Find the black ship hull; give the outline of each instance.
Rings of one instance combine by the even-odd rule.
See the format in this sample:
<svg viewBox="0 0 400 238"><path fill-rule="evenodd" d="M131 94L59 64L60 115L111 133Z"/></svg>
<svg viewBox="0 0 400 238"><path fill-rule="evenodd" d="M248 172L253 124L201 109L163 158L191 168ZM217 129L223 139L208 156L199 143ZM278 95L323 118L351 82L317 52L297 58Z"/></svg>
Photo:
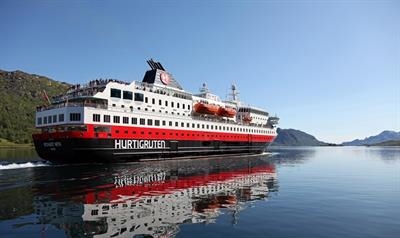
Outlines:
<svg viewBox="0 0 400 238"><path fill-rule="evenodd" d="M252 154L263 153L271 142L243 142L221 141L182 141L164 140L160 141L154 140L99 139L64 138L62 139L55 139L43 140L35 139L34 142L37 152L40 157L53 163L100 163L104 162L108 163L119 162L139 161L146 160L180 158L184 157L195 158L199 156L225 154L231 154L250 153Z"/></svg>

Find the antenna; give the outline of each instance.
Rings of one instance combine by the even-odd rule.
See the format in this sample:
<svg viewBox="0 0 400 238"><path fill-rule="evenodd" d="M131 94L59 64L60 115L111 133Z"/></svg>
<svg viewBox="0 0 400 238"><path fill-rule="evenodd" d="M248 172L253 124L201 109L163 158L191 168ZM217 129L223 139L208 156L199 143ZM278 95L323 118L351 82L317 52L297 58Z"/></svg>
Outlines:
<svg viewBox="0 0 400 238"><path fill-rule="evenodd" d="M208 93L209 91L207 87L207 84L204 82L202 85L201 89L200 87L200 92L204 93Z"/></svg>
<svg viewBox="0 0 400 238"><path fill-rule="evenodd" d="M238 96L239 92L238 92L235 84L233 83L231 86L231 91L230 96L232 96L232 101L236 101L235 102L239 100Z"/></svg>

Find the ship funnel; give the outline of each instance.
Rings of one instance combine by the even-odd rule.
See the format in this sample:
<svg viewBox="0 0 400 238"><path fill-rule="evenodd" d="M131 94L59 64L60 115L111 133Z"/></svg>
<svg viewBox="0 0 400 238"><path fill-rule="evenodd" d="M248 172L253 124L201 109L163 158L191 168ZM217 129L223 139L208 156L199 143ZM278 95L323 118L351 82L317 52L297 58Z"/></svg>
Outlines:
<svg viewBox="0 0 400 238"><path fill-rule="evenodd" d="M157 62L152 59L146 61L149 66L150 66L151 70L146 71L146 72L143 78L142 82L149 84L156 84L169 87L176 88L180 90L182 90L183 89L181 85L176 81L171 73L167 72L160 62Z"/></svg>
<svg viewBox="0 0 400 238"><path fill-rule="evenodd" d="M160 62L156 62L152 59L151 59L147 61L146 62L148 63L152 70L156 70L157 69L161 70L166 71L164 67L162 66Z"/></svg>

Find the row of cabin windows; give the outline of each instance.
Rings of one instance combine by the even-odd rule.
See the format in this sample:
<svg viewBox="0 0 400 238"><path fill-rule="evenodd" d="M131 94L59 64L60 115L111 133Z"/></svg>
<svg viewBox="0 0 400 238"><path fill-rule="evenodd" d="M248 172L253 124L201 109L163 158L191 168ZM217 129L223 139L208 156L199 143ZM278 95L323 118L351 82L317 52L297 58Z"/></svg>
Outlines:
<svg viewBox="0 0 400 238"><path fill-rule="evenodd" d="M133 110L133 106L131 106L129 107L132 112ZM147 108L144 108L145 111L149 111L149 108L145 107ZM157 110L153 108L153 109L150 110L153 112L154 112ZM170 113L173 115L175 115L175 112L173 111ZM125 108L125 105L121 105L121 108ZM141 110L141 107L137 107L137 110ZM180 115L180 112L176 112L176 115ZM182 113L182 116L186 116L186 114L184 113ZM113 107L116 107L116 104L112 104ZM162 110L158 110L159 113L162 113ZM170 112L166 111L165 110L165 114L167 114ZM190 105L188 105L188 108L190 108ZM191 114L187 114L188 117Z"/></svg>
<svg viewBox="0 0 400 238"><path fill-rule="evenodd" d="M266 133L266 130L235 127L229 126L214 125L195 123L191 123L187 122L187 123L175 121L157 120L141 118L131 117L129 121L129 117L122 117L122 123L125 124L139 125L156 126L161 126L159 125L173 127L205 129L228 131L243 132L262 133ZM107 123L111 123L111 115L103 115L103 122ZM100 114L93 114L93 122L100 122ZM121 116L113 116L113 123L121 123Z"/></svg>
<svg viewBox="0 0 400 238"><path fill-rule="evenodd" d="M244 112L257 114L265 116L268 116L268 113L264 111L256 110L258 109L248 108L239 108L238 112Z"/></svg>
<svg viewBox="0 0 400 238"><path fill-rule="evenodd" d="M266 118L259 117L255 116L253 116L252 119L255 119L266 120Z"/></svg>
<svg viewBox="0 0 400 238"><path fill-rule="evenodd" d="M49 124L60 122L64 122L64 114L59 114L57 115L52 115L48 116L40 117L37 118L37 123L38 125ZM70 121L80 121L81 119L81 114L79 113L71 113L69 114L70 118Z"/></svg>
<svg viewBox="0 0 400 238"><path fill-rule="evenodd" d="M133 94L134 96L134 101L149 103L149 99L148 97L144 97L143 93L134 93L134 94L130 91L122 91L123 93L122 92L123 99L132 100L133 100ZM117 89L111 88L111 97L120 98L121 98L121 90ZM181 105L182 105L182 109L185 109L190 110L190 106L191 105L180 104L178 101L176 104L176 108L178 108L179 109ZM156 99L152 97L151 102L154 106L156 103ZM158 106L162 106L162 102L161 98L158 102ZM173 109L175 104L174 101L171 101L171 106ZM167 108L169 104L168 101L165 101L165 105Z"/></svg>

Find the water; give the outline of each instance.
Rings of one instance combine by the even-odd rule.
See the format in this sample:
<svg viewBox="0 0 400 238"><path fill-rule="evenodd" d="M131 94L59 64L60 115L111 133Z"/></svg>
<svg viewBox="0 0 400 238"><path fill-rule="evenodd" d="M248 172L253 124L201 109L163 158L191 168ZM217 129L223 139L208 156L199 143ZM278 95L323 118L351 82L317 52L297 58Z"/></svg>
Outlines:
<svg viewBox="0 0 400 238"><path fill-rule="evenodd" d="M260 156L232 157L145 163L80 165L51 165L40 160L33 151L28 152L26 148L4 153L2 147L0 169L0 237L223 237L398 237L400 230L400 148L350 147L298 147L294 148L273 148L272 153Z"/></svg>

